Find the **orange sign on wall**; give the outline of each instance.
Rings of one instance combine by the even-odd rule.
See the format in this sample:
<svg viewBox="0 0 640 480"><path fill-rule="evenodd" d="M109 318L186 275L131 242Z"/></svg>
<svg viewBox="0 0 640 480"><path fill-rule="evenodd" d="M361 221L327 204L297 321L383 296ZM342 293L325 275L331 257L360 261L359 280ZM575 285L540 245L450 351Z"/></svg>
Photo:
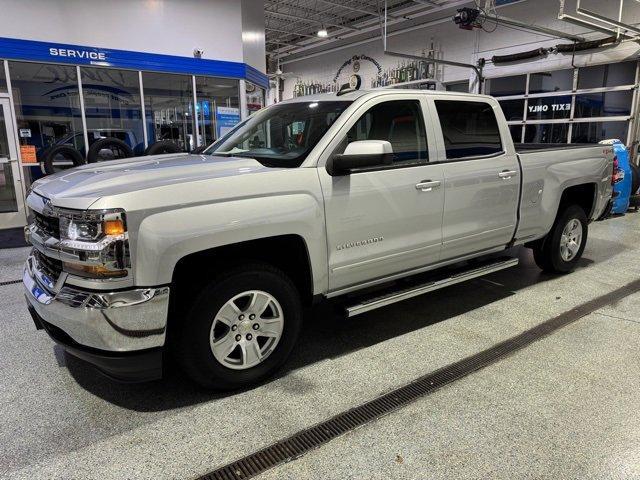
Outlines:
<svg viewBox="0 0 640 480"><path fill-rule="evenodd" d="M36 147L33 145L21 145L20 148L21 159L22 163L37 163L36 151Z"/></svg>

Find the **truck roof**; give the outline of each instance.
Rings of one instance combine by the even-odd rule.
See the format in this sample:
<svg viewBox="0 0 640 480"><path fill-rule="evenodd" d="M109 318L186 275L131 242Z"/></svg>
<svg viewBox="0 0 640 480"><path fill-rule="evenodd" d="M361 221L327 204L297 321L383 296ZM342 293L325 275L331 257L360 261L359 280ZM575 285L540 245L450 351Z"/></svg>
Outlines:
<svg viewBox="0 0 640 480"><path fill-rule="evenodd" d="M493 98L488 95L484 95L471 93L440 91L417 89L401 89L386 88L382 89L367 89L355 90L339 95L335 92L321 93L298 97L282 101L281 103L311 102L334 101L346 100L347 101L353 101L361 97L366 96L385 95L401 93L441 96L467 96L471 98Z"/></svg>

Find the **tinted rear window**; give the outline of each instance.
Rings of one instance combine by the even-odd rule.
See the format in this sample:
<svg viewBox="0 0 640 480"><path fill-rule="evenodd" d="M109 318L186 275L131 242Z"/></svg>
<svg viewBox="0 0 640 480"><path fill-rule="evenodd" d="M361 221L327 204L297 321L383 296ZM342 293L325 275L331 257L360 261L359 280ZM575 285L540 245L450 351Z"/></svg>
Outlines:
<svg viewBox="0 0 640 480"><path fill-rule="evenodd" d="M489 155L501 152L502 147L498 125L493 109L489 104L482 102L476 102L441 100L436 100L435 102L443 133L447 159L454 159L468 157Z"/></svg>

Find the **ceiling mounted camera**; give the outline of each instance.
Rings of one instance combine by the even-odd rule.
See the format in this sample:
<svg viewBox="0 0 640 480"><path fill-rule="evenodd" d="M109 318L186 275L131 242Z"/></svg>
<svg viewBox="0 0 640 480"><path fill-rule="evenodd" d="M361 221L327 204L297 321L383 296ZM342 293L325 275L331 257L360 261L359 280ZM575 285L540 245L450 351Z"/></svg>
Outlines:
<svg viewBox="0 0 640 480"><path fill-rule="evenodd" d="M193 54L195 58L202 58L203 54L204 54L204 50L200 48L196 48L193 50Z"/></svg>

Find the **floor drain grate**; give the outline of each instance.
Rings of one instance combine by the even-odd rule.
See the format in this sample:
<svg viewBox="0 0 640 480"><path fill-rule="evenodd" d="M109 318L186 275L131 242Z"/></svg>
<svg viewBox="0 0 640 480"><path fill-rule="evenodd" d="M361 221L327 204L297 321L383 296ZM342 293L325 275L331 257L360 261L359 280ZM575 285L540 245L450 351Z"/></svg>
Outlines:
<svg viewBox="0 0 640 480"><path fill-rule="evenodd" d="M2 286L14 284L20 283L23 281L20 279L16 280L4 281L0 281L0 286Z"/></svg>
<svg viewBox="0 0 640 480"><path fill-rule="evenodd" d="M276 466L301 456L311 450L321 446L329 441L410 403L452 382L462 378L503 358L606 305L616 302L627 296L640 290L640 279L607 294L596 298L580 305L520 334L483 351L421 377L409 384L399 388L314 426L293 435L274 444L218 469L199 478L199 480L240 480L250 478Z"/></svg>

